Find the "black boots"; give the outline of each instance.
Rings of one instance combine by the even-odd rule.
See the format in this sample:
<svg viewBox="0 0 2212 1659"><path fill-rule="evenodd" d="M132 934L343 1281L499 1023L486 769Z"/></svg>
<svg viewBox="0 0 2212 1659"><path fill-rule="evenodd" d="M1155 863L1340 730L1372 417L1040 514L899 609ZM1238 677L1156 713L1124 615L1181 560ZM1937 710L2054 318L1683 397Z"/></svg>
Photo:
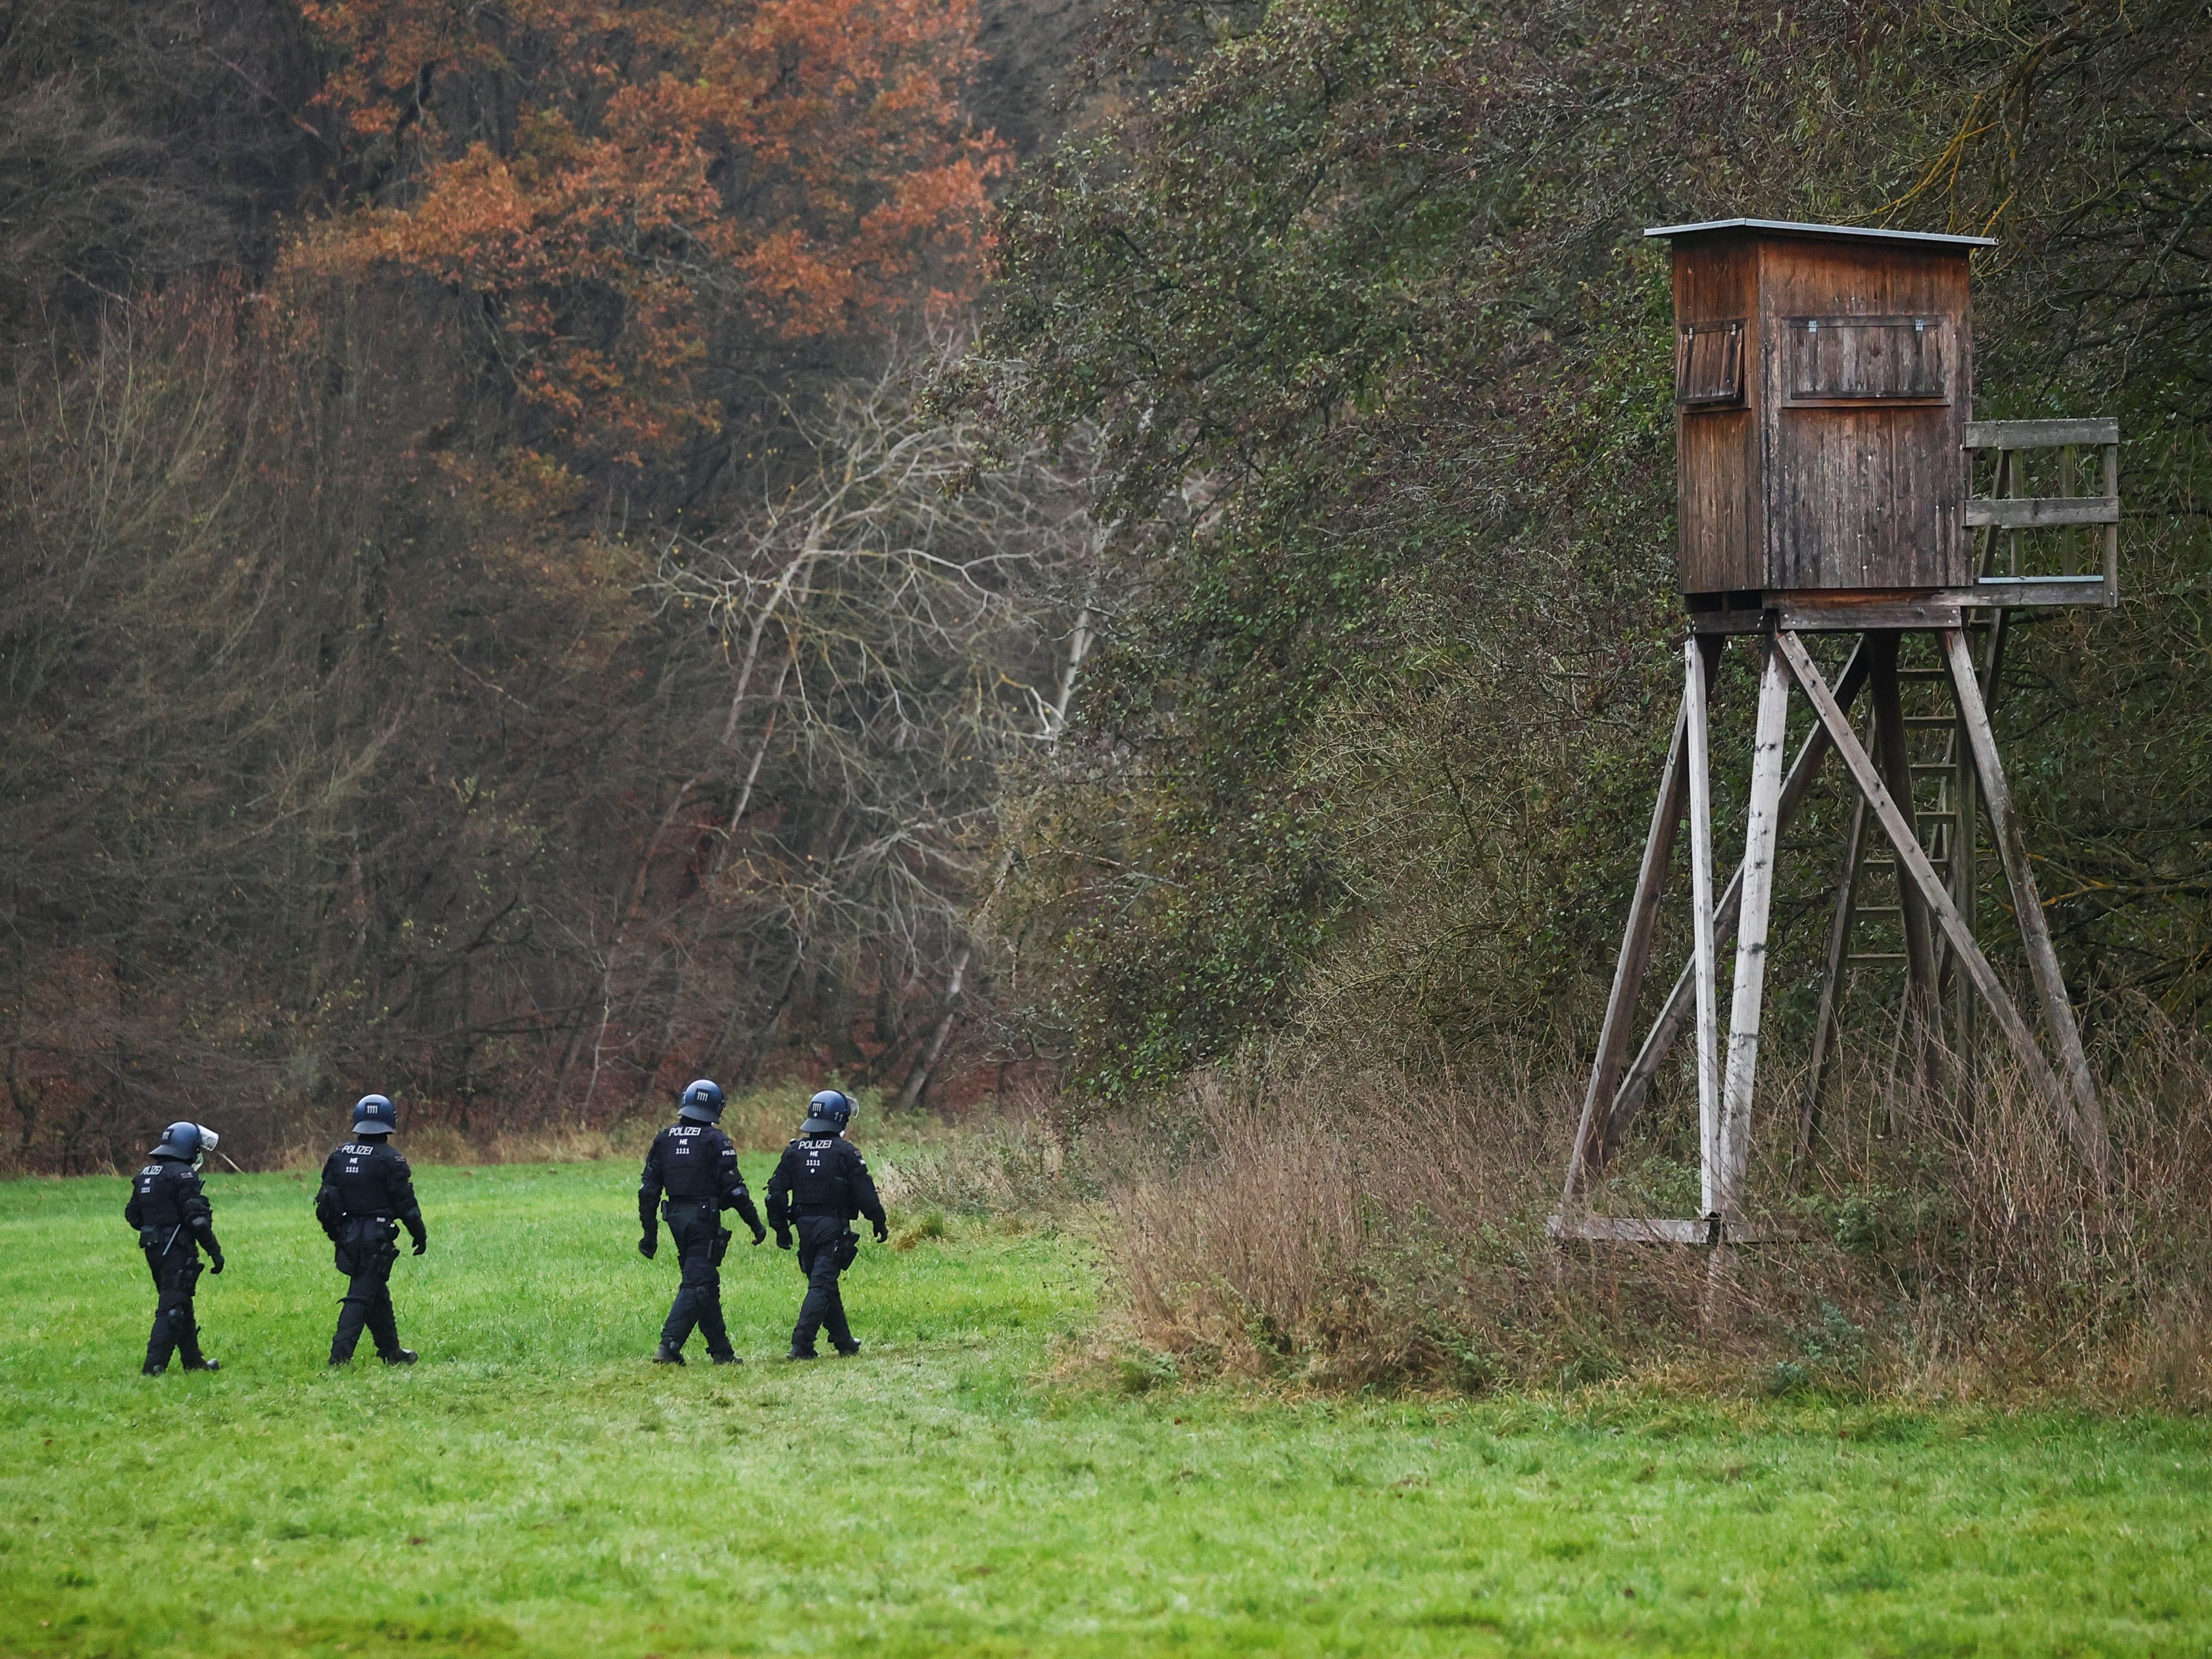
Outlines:
<svg viewBox="0 0 2212 1659"><path fill-rule="evenodd" d="M400 1348L391 1353L380 1356L385 1364L391 1366L410 1365L416 1363L418 1357L415 1351Z"/></svg>
<svg viewBox="0 0 2212 1659"><path fill-rule="evenodd" d="M664 1341L659 1345L652 1359L653 1364L681 1365L686 1363L680 1350ZM710 1362L718 1366L743 1364L743 1358L732 1352L710 1352Z"/></svg>

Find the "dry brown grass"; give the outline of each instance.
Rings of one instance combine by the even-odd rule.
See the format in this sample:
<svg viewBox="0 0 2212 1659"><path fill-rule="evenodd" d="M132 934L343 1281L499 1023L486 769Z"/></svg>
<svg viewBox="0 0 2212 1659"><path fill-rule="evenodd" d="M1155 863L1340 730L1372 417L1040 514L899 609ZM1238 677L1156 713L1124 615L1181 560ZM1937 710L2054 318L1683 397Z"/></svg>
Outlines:
<svg viewBox="0 0 2212 1659"><path fill-rule="evenodd" d="M1084 1171L1068 1167L1064 1135L1045 1118L1021 1117L990 1121L928 1140L916 1139L875 1162L876 1183L885 1203L893 1207L1007 1214L1058 1211L1096 1190Z"/></svg>
<svg viewBox="0 0 2212 1659"><path fill-rule="evenodd" d="M434 1124L404 1129L398 1145L415 1165L492 1165L513 1164L588 1162L606 1158L641 1158L659 1124L654 1121L635 1120L597 1129L546 1127L468 1136L449 1125ZM343 1133L342 1126L317 1137L311 1129L296 1135L264 1166L284 1170L319 1169Z"/></svg>
<svg viewBox="0 0 2212 1659"><path fill-rule="evenodd" d="M1705 1252L1661 1247L1554 1246L1545 1237L1581 1079L1506 1073L1445 1091L1402 1077L1305 1073L1199 1081L1182 1105L1195 1133L1186 1153L1127 1167L1109 1194L1109 1249L1139 1340L1188 1371L1224 1371L1322 1387L1590 1382L1617 1376L1695 1376L1709 1385L1996 1398L2040 1389L2191 1407L2212 1402L2212 1139L2204 1119L2212 1079L2201 1044L2164 1030L2137 1044L2105 1094L2116 1151L2114 1191L2100 1200L2064 1150L2043 1106L2007 1071L1916 1094L1872 1066L1833 1087L1816 1157L1793 1169L1788 1149L1796 1091L1784 1076L1763 1112L1756 1207L1799 1219L1815 1242L1735 1252L1715 1282ZM1695 1205L1692 1155L1680 1104L1655 1112L1596 1202L1610 1213L1690 1215Z"/></svg>
<svg viewBox="0 0 2212 1659"><path fill-rule="evenodd" d="M412 1163L419 1164L487 1165L641 1158L656 1132L674 1117L672 1101L662 1115L627 1119L597 1127L534 1121L516 1127L467 1133L452 1123L416 1121L403 1101L400 1146ZM756 1090L729 1097L718 1124L744 1152L780 1150L798 1131L811 1089L798 1085ZM295 1127L264 1168L319 1168L343 1131L343 1112L311 1126ZM915 1116L886 1125L874 1094L862 1096L864 1125L875 1134L921 1139L946 1132L941 1120Z"/></svg>

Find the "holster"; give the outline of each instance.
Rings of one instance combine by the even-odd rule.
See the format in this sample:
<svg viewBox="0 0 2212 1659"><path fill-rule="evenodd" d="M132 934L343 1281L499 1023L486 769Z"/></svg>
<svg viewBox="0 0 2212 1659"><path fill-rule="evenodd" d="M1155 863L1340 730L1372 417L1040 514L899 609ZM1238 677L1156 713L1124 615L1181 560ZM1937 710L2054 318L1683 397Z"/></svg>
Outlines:
<svg viewBox="0 0 2212 1659"><path fill-rule="evenodd" d="M851 1267L857 1257L860 1243L859 1236L848 1229L835 1243L833 1248L833 1259L837 1268L841 1273Z"/></svg>
<svg viewBox="0 0 2212 1659"><path fill-rule="evenodd" d="M724 1260L733 1237L732 1230L724 1227L718 1227L710 1254L710 1263L718 1267Z"/></svg>
<svg viewBox="0 0 2212 1659"><path fill-rule="evenodd" d="M338 1272L349 1277L371 1270L382 1259L397 1260L396 1241L399 1230L397 1221L379 1218L361 1218L343 1223L334 1249L334 1265Z"/></svg>

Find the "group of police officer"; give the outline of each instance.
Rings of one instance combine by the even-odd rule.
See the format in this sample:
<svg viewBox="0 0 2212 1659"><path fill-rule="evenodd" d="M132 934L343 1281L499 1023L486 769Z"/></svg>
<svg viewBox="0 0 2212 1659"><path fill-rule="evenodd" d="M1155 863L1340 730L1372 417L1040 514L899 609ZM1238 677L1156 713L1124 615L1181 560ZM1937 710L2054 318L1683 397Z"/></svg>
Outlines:
<svg viewBox="0 0 2212 1659"><path fill-rule="evenodd" d="M852 1221L866 1218L878 1243L888 1237L887 1218L860 1151L843 1138L854 1109L849 1097L830 1089L813 1096L799 1137L788 1144L768 1185L768 1220L764 1226L744 1182L732 1142L716 1125L724 1106L723 1091L702 1079L683 1091L677 1122L659 1131L647 1152L639 1192L640 1254L654 1258L663 1218L676 1248L681 1279L653 1360L681 1365L684 1343L696 1328L714 1364L738 1364L722 1318L719 1268L733 1234L721 1224L721 1212L734 1209L760 1244L772 1229L781 1249L796 1249L808 1285L787 1358L816 1359L817 1334L824 1328L839 1354L856 1354L837 1280L858 1254ZM427 1233L406 1160L391 1144L398 1117L389 1098L372 1093L356 1104L351 1136L325 1159L314 1213L334 1247L334 1266L347 1279L328 1363L348 1364L366 1328L386 1364L412 1364L417 1354L400 1346L389 1285L403 1226L417 1256L428 1250ZM172 1123L135 1177L125 1218L137 1232L158 1297L143 1373L159 1376L176 1356L185 1370L221 1369L202 1349L193 1301L204 1251L208 1270L221 1275L226 1264L198 1164L219 1145L216 1133L191 1122Z"/></svg>

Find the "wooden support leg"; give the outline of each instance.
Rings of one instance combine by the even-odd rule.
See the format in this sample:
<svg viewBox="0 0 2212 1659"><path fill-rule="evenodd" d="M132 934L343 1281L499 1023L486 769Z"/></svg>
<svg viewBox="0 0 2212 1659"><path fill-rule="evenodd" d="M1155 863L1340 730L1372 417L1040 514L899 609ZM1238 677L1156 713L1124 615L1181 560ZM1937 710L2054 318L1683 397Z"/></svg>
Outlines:
<svg viewBox="0 0 2212 1659"><path fill-rule="evenodd" d="M1777 636L1784 657L1827 729L1839 757L1893 845L1899 860L1949 940L1996 1021L2012 1044L2033 1085L2052 1105L2070 1142L2103 1182L2109 1152L2101 1136L2094 1136L2042 1054L1994 969L1973 939L1919 843L1916 830L1883 783L1870 757L1858 741L1815 664L1795 634L1785 630Z"/></svg>
<svg viewBox="0 0 2212 1659"><path fill-rule="evenodd" d="M1717 1000L1713 905L1709 740L1705 665L1697 640L1685 645L1688 816L1691 831L1693 947L1692 957L1696 1002L1696 1063L1698 1095L1702 1213L1711 1214L1715 1207L1719 1113L1717 1042Z"/></svg>
<svg viewBox="0 0 2212 1659"><path fill-rule="evenodd" d="M2109 1158L2109 1145L2094 1084L2035 883L2022 830L2011 806L1990 725L1962 630L1947 629L1942 636L1962 721L1966 727L1996 846L2008 879L2047 1032L2059 1053L2080 1127L2079 1147L2103 1179Z"/></svg>
<svg viewBox="0 0 2212 1659"><path fill-rule="evenodd" d="M1790 675L1771 643L1765 653L1757 712L1731 1014L1717 1142L1717 1179L1709 1214L1717 1212L1728 1219L1740 1218L1748 1147L1748 1127L1756 1075L1771 906L1775 880L1779 799L1783 783Z"/></svg>
<svg viewBox="0 0 2212 1659"><path fill-rule="evenodd" d="M1984 704L1987 707L1995 701L2001 676L2008 634L2008 611L1999 607L1990 620L1988 641L1980 679Z"/></svg>
<svg viewBox="0 0 2212 1659"><path fill-rule="evenodd" d="M1956 763L1953 786L1956 809L1948 873L1954 900L1970 933L1978 932L1978 878L1977 852L1978 834L1977 779L1970 738L1962 717L1953 741ZM1961 1060L1961 1083L1969 1094L1973 1085L1972 1043L1974 1001L1963 973L1948 975L1955 992L1955 1006L1951 1016L1952 1038ZM1971 1121L1971 1099L1962 1103Z"/></svg>
<svg viewBox="0 0 2212 1659"><path fill-rule="evenodd" d="M1608 1160L1615 1146L1606 1143L1610 1106L1626 1066L1636 1008L1656 935L1658 908L1689 793L1686 750L1689 709L1686 702L1678 714L1651 822L1561 1200L1562 1212L1579 1203L1591 1176Z"/></svg>
<svg viewBox="0 0 2212 1659"><path fill-rule="evenodd" d="M1960 908L1970 931L1978 931L1978 788L1972 741L1962 714L1960 738L1961 838L1964 867L1954 886L1960 894ZM1999 607L1990 617L1978 681L1980 701L1984 712L1994 705L2002 671L2009 612ZM1974 1004L1960 980L1960 1015L1957 1039L1961 1054L1971 1057L1974 1048ZM2010 454L2001 457L1999 495L2007 493L2003 483L2010 475ZM1994 531L1989 532L1991 542L1985 566L1994 567ZM1974 1086L1970 1071L1966 1086Z"/></svg>
<svg viewBox="0 0 2212 1659"><path fill-rule="evenodd" d="M1917 845L1918 824L1915 812L1912 778L1897 672L1900 635L1892 632L1869 635L1872 660L1871 679L1876 757L1887 788L1912 824ZM1936 960L1927 908L1911 882L1900 878L1898 884L1908 972L1907 1041L1919 1054L1915 1074L1923 1088L1933 1083L1937 1002Z"/></svg>
<svg viewBox="0 0 2212 1659"><path fill-rule="evenodd" d="M1683 966L1659 1015L1629 1069L1613 1103L1605 1145L1617 1146L1648 1096L1658 1073L1690 1015L1694 998L1694 962ZM1777 816L1778 830L1785 830L1810 789L1832 745L1825 727L1817 725L1803 743L1784 782ZM1847 663L1838 680L1836 696L1847 708L1868 680L1868 656L1863 641ZM1724 932L1735 926L1741 902L1743 870L1737 868L1715 908L1716 930Z"/></svg>
<svg viewBox="0 0 2212 1659"><path fill-rule="evenodd" d="M1825 968L1797 1133L1796 1150L1801 1160L1810 1156L1818 1136L1821 1093L1835 1026L1838 1018L1856 902L1859 869L1866 834L1866 805L1863 799L1854 799L1826 953Z"/></svg>

